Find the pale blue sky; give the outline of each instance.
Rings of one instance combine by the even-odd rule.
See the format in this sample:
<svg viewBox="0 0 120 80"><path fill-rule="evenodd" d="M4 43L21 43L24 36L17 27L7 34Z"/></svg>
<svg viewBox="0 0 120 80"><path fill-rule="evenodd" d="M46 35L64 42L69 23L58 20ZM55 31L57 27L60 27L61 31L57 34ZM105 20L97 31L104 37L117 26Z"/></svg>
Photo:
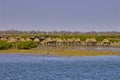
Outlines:
<svg viewBox="0 0 120 80"><path fill-rule="evenodd" d="M120 31L120 0L0 0L0 30L8 30L12 29L19 30L34 30L39 31L37 30L44 31L62 31L60 30L69 31L79 31L83 32L90 31Z"/></svg>

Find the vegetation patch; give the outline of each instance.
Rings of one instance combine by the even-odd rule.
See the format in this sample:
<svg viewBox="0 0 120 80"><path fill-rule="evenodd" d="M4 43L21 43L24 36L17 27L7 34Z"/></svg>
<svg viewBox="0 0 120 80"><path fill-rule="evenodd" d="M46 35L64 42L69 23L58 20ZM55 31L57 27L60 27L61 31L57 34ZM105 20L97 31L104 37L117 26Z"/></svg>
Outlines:
<svg viewBox="0 0 120 80"><path fill-rule="evenodd" d="M13 44L12 45L13 48L20 49L28 49L37 47L39 45L35 42L31 41L20 41L18 42L17 42Z"/></svg>
<svg viewBox="0 0 120 80"><path fill-rule="evenodd" d="M7 49L9 49L11 47L11 43L5 42L7 41L0 40L0 50Z"/></svg>

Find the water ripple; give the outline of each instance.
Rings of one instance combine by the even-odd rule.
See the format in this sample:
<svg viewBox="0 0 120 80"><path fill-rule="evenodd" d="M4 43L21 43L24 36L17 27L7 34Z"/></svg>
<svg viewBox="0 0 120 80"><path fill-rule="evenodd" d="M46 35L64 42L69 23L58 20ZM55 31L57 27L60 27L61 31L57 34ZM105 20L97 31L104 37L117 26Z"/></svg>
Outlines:
<svg viewBox="0 0 120 80"><path fill-rule="evenodd" d="M89 57L46 57L38 56L26 55L10 54L12 55L1 54L0 57L0 80L120 80L120 57L118 56L107 56Z"/></svg>

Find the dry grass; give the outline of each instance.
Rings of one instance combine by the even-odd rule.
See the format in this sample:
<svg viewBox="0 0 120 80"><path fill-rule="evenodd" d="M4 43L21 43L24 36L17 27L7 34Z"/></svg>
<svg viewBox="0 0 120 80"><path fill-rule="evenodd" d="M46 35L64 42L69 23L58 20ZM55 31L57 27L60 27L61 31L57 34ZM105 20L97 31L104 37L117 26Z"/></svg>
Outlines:
<svg viewBox="0 0 120 80"><path fill-rule="evenodd" d="M14 49L11 49L7 50L0 50L0 53L3 54L12 54L16 53L14 54L18 53L27 54L42 55L46 55L47 57L47 55L52 56L94 56L109 55L120 55L120 52L105 51L101 51L89 50L72 50L60 49L62 50L58 49L59 50L51 49L34 49L22 50L24 49L20 50Z"/></svg>

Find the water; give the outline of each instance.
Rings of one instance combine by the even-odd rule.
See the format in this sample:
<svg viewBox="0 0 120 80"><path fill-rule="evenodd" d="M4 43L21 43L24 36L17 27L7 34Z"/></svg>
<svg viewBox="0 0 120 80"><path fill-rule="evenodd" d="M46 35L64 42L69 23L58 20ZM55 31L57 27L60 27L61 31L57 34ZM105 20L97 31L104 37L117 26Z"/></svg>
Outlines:
<svg viewBox="0 0 120 80"><path fill-rule="evenodd" d="M104 50L111 51L115 51L120 52L120 48L108 47L104 48L106 47L99 47L94 49L99 50Z"/></svg>
<svg viewBox="0 0 120 80"><path fill-rule="evenodd" d="M71 47L67 49L69 50L71 49L74 50L76 49L77 50L102 50L109 51L120 52L120 47L94 47L96 46L90 47L85 47L79 46L77 47Z"/></svg>
<svg viewBox="0 0 120 80"><path fill-rule="evenodd" d="M10 54L11 55L5 54L1 54L0 57L0 80L120 80L120 57L118 56L107 56L89 57L48 57L36 56L28 55Z"/></svg>

